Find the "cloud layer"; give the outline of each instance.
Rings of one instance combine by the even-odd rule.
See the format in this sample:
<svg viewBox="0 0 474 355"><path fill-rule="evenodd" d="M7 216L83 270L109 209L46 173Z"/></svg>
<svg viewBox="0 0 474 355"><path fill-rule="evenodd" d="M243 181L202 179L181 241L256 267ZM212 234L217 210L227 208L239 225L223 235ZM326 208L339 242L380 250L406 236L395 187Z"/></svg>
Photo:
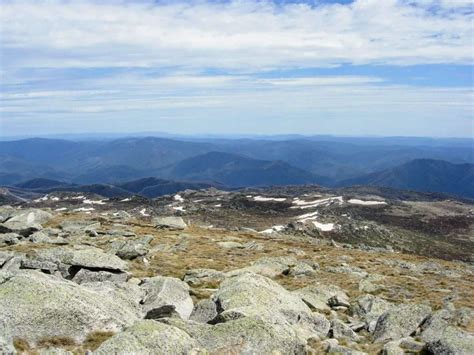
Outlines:
<svg viewBox="0 0 474 355"><path fill-rule="evenodd" d="M0 18L2 25L2 43L6 64L17 66L49 67L174 66L227 68L245 71L266 68L330 65L345 63L385 63L401 65L421 63L470 63L472 56L472 2L466 0L422 1L394 0L359 0L350 5L328 4L311 5L297 4L275 5L272 1L186 2L159 3L143 1L136 2L104 1L7 1L3 3Z"/></svg>
<svg viewBox="0 0 474 355"><path fill-rule="evenodd" d="M25 133L82 130L98 131L123 130L161 130L217 133L230 131L269 133L298 132L302 133L456 135L473 135L473 103L472 87L450 85L442 86L415 86L411 83L418 76L423 79L432 75L427 71L411 69L419 65L433 64L435 69L445 66L469 67L473 60L473 0L358 0L348 4L327 3L321 0L298 2L234 0L230 1L181 1L3 0L0 5L0 60L0 129L3 135ZM393 82L379 70L379 66L408 68L405 77ZM344 66L374 68L370 74L358 72L342 74L336 70ZM315 73L313 68L327 68L325 75Z"/></svg>

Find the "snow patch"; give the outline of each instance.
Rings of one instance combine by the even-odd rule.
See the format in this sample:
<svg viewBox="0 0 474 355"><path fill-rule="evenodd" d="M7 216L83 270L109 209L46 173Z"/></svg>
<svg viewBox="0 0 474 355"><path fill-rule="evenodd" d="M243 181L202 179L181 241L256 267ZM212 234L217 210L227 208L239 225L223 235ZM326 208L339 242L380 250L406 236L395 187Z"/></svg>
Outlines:
<svg viewBox="0 0 474 355"><path fill-rule="evenodd" d="M317 207L323 205L328 205L334 202L341 204L343 203L343 199L341 195L336 197L332 197L321 199L310 201L306 201L298 199L300 198L296 198L292 201L295 206L290 207L293 208L297 208L304 209Z"/></svg>
<svg viewBox="0 0 474 355"><path fill-rule="evenodd" d="M119 201L122 202L128 202L132 200L130 198L126 198Z"/></svg>
<svg viewBox="0 0 474 355"><path fill-rule="evenodd" d="M82 207L80 208L74 209L75 212L89 212L90 214L90 211L94 211L95 209L91 207L90 208L86 208Z"/></svg>
<svg viewBox="0 0 474 355"><path fill-rule="evenodd" d="M219 208L222 207L222 204L217 204L213 206Z"/></svg>
<svg viewBox="0 0 474 355"><path fill-rule="evenodd" d="M97 201L93 200L86 199L82 202L85 204L90 204L105 205L106 203L102 200L95 200Z"/></svg>
<svg viewBox="0 0 474 355"><path fill-rule="evenodd" d="M366 206L375 205L386 205L387 203L383 201L365 201L358 199L351 199L347 202L351 204L364 205L368 205Z"/></svg>
<svg viewBox="0 0 474 355"><path fill-rule="evenodd" d="M57 211L59 212L61 211L65 211L68 209L64 207L62 208L58 208L54 210Z"/></svg>
<svg viewBox="0 0 474 355"><path fill-rule="evenodd" d="M263 202L274 201L278 202L282 202L286 200L286 198L273 198L269 197L255 196L254 199L254 201Z"/></svg>
<svg viewBox="0 0 474 355"><path fill-rule="evenodd" d="M143 208L142 211L141 209L139 213L143 216L147 216L146 217L150 216L150 215L146 213L146 208Z"/></svg>
<svg viewBox="0 0 474 355"><path fill-rule="evenodd" d="M184 199L181 195L177 194L173 197L174 199L175 200L180 202L184 202Z"/></svg>
<svg viewBox="0 0 474 355"><path fill-rule="evenodd" d="M264 230L258 233L263 234L271 234L275 232L279 232L285 229L285 226L281 225L277 225L265 230Z"/></svg>
<svg viewBox="0 0 474 355"><path fill-rule="evenodd" d="M183 206L176 206L178 207L173 207L174 210L178 211L185 212L185 210Z"/></svg>
<svg viewBox="0 0 474 355"><path fill-rule="evenodd" d="M306 222L306 221L315 219L319 212L317 211L309 213L308 213L301 215L297 217L297 220L301 222Z"/></svg>
<svg viewBox="0 0 474 355"><path fill-rule="evenodd" d="M334 223L322 223L315 221L312 222L316 228L322 231L332 231L334 228Z"/></svg>
<svg viewBox="0 0 474 355"><path fill-rule="evenodd" d="M85 196L81 195L82 196L71 197L71 199L77 200L81 199L85 199Z"/></svg>

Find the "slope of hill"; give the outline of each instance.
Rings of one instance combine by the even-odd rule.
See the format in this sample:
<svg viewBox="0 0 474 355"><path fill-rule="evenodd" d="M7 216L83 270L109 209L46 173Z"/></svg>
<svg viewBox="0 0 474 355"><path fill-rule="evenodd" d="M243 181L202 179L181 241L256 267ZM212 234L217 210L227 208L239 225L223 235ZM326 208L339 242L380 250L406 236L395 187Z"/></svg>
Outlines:
<svg viewBox="0 0 474 355"><path fill-rule="evenodd" d="M461 196L474 197L474 164L453 164L445 161L428 159L416 159L397 167L370 174L364 175L357 178L345 180L338 183L339 186L363 185L372 185L431 192L442 192Z"/></svg>
<svg viewBox="0 0 474 355"><path fill-rule="evenodd" d="M225 185L234 187L245 186L284 185L318 183L323 184L328 182L327 178L314 175L304 170L292 166L282 161L271 161L259 160L235 154L219 152L210 152L205 154L183 160L172 168L169 174L174 178L198 181L217 181Z"/></svg>

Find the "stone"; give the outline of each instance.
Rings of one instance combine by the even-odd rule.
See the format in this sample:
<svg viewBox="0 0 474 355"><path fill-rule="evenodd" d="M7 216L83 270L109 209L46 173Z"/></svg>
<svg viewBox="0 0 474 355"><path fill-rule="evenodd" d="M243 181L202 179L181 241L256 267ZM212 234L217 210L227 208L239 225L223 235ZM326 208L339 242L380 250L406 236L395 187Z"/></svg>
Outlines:
<svg viewBox="0 0 474 355"><path fill-rule="evenodd" d="M410 335L415 332L424 320L430 315L431 309L428 305L408 304L402 304L394 307L382 314L379 318L377 322L373 333L375 342L382 342L399 339Z"/></svg>
<svg viewBox="0 0 474 355"><path fill-rule="evenodd" d="M179 328L166 324L152 320L143 320L128 328L124 331L115 335L104 342L94 353L99 355L106 354L181 354L190 354L192 350L198 348L198 343L188 334Z"/></svg>
<svg viewBox="0 0 474 355"><path fill-rule="evenodd" d="M222 241L224 242L219 242L216 244L225 249L242 249L244 248L243 244L239 243L240 242L226 241Z"/></svg>
<svg viewBox="0 0 474 355"><path fill-rule="evenodd" d="M111 271L117 271L124 272L128 267L127 263L118 257L114 255L103 252L101 249L92 247L86 247L78 249L66 248L60 248L42 249L36 251L36 258L40 260L52 262L58 264L63 264L76 267L77 271L81 268L85 268L100 271L98 270Z"/></svg>
<svg viewBox="0 0 474 355"><path fill-rule="evenodd" d="M315 283L300 289L293 291L293 293L303 300L309 307L317 311L329 311L330 309L328 302L332 297L337 296L341 299L345 300L349 298L346 293L342 289L337 286L333 285L329 285L321 283Z"/></svg>
<svg viewBox="0 0 474 355"><path fill-rule="evenodd" d="M65 245L69 244L68 240L62 237L56 236L52 236L47 233L43 230L42 230L32 234L29 238L30 241L34 243L54 244L61 245Z"/></svg>
<svg viewBox="0 0 474 355"><path fill-rule="evenodd" d="M76 273L72 279L73 282L80 284L94 282L102 282L106 281L119 282L126 282L130 275L126 273L121 272L117 273L106 271L93 271L83 268Z"/></svg>
<svg viewBox="0 0 474 355"><path fill-rule="evenodd" d="M159 229L181 230L186 229L187 225L181 217L156 217L154 218L153 218L152 222L155 227Z"/></svg>
<svg viewBox="0 0 474 355"><path fill-rule="evenodd" d="M258 260L251 265L251 266L240 269L235 270L227 273L227 276L231 276L240 273L245 272L249 272L262 275L268 277L273 278L282 275L287 275L290 271L290 269L298 263L297 259L293 257L267 257Z"/></svg>
<svg viewBox="0 0 474 355"><path fill-rule="evenodd" d="M42 229L42 225L50 220L53 216L52 214L43 210L39 209L28 209L24 210L16 210L19 211L10 218L3 222L3 226L4 226L12 230L16 230L21 231L30 228L38 229Z"/></svg>
<svg viewBox="0 0 474 355"><path fill-rule="evenodd" d="M212 269L192 269L187 271L186 272L183 279L184 283L185 282L192 286L207 284L217 284L221 282L225 277L225 273Z"/></svg>
<svg viewBox="0 0 474 355"><path fill-rule="evenodd" d="M461 355L474 353L474 337L472 334L452 326L448 326L440 336L438 339L433 339L426 343L426 347L429 352L433 354Z"/></svg>
<svg viewBox="0 0 474 355"><path fill-rule="evenodd" d="M12 252L0 251L0 267L3 267L4 264L12 258L13 258L14 254Z"/></svg>
<svg viewBox="0 0 474 355"><path fill-rule="evenodd" d="M292 327L301 331L310 331L314 335L325 336L329 330L330 322L319 318L315 319L311 310L298 296L293 293L288 291L277 283L270 279L261 275L250 273L242 273L232 277L228 278L222 282L220 287L213 297L214 302L216 303L219 314L218 318L223 322L237 318L252 317L274 324L279 324Z"/></svg>
<svg viewBox="0 0 474 355"><path fill-rule="evenodd" d="M379 317L384 313L393 307L393 305L379 297L371 295L365 295L356 299L356 301L351 305L350 309L350 313L359 319L365 322L367 330L370 332L374 331L376 323Z"/></svg>
<svg viewBox="0 0 474 355"><path fill-rule="evenodd" d="M291 268L288 275L291 276L298 277L311 276L315 274L316 273L313 267L306 263L302 262L298 262L293 268Z"/></svg>
<svg viewBox="0 0 474 355"><path fill-rule="evenodd" d="M130 241L123 242L116 250L115 254L122 259L129 260L135 259L135 258L146 255L149 251L148 243L138 240L128 240Z"/></svg>
<svg viewBox="0 0 474 355"><path fill-rule="evenodd" d="M4 234L0 234L0 247L3 246L7 246L14 245L19 243L22 236L16 233L6 233Z"/></svg>
<svg viewBox="0 0 474 355"><path fill-rule="evenodd" d="M0 271L0 323L14 337L19 337L31 343L46 337L61 336L68 337L80 342L84 340L86 335L94 331L120 331L123 327L133 324L138 318L136 312L124 302L106 297L102 293L87 289L75 283L50 275L33 270L21 270L14 273Z"/></svg>
<svg viewBox="0 0 474 355"><path fill-rule="evenodd" d="M347 325L341 321L337 319L333 319L332 321L331 319L331 327L329 333L330 337L338 339L347 339L351 341L357 341L360 339L358 335Z"/></svg>
<svg viewBox="0 0 474 355"><path fill-rule="evenodd" d="M140 286L145 293L145 296L142 302L142 307L144 312L147 313L154 309L167 305L171 305L175 307L177 313L184 319L188 319L192 312L194 307L193 302L189 294L189 286L184 282L176 278L168 277L159 276L151 278L145 279Z"/></svg>
<svg viewBox="0 0 474 355"><path fill-rule="evenodd" d="M194 307L189 319L196 322L201 323L207 323L214 319L218 314L216 305L214 301L207 299L205 299L198 302Z"/></svg>
<svg viewBox="0 0 474 355"><path fill-rule="evenodd" d="M328 299L327 303L331 308L344 307L348 308L350 307L350 303L348 298L347 295L344 294L344 295L340 293L341 294L337 294Z"/></svg>
<svg viewBox="0 0 474 355"><path fill-rule="evenodd" d="M16 354L16 351L13 345L13 341L12 337L8 334L7 335L3 328L0 334L0 354L8 355L12 354Z"/></svg>
<svg viewBox="0 0 474 355"><path fill-rule="evenodd" d="M97 221L87 220L66 220L60 224L60 227L63 231L68 232L75 234L80 233L85 233L90 231L94 231L99 228L100 228L101 224L101 223Z"/></svg>
<svg viewBox="0 0 474 355"><path fill-rule="evenodd" d="M292 328L276 324L272 324L256 318L247 317L213 325L204 324L172 318L163 320L162 321L182 329L198 342L200 348L204 349L213 354L253 354L257 355L276 354L305 354L305 341L300 338Z"/></svg>

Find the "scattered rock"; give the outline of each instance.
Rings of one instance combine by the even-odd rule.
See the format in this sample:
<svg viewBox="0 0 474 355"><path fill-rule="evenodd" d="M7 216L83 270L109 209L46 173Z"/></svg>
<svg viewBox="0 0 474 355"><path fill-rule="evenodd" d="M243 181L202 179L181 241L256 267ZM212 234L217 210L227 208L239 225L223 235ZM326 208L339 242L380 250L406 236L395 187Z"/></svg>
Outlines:
<svg viewBox="0 0 474 355"><path fill-rule="evenodd" d="M156 217L154 218L153 218L152 222L155 227L159 229L181 230L186 229L187 225L181 217Z"/></svg>
<svg viewBox="0 0 474 355"><path fill-rule="evenodd" d="M410 335L416 331L421 324L429 315L431 311L430 307L426 305L408 304L402 304L394 307L381 315L378 320L375 327L374 333L373 333L375 342L382 342L399 339Z"/></svg>
<svg viewBox="0 0 474 355"><path fill-rule="evenodd" d="M214 301L207 299L205 299L200 301L195 305L193 310L190 316L190 320L201 323L207 323L214 319L218 314L216 305Z"/></svg>
<svg viewBox="0 0 474 355"><path fill-rule="evenodd" d="M242 318L214 325L203 324L175 319L168 319L162 320L166 323L177 327L183 330L196 340L201 348L206 349L209 353L222 354L253 354L257 355L276 354L305 354L305 341L299 338L295 331L291 328L277 324L267 323L260 319L250 318Z"/></svg>
<svg viewBox="0 0 474 355"><path fill-rule="evenodd" d="M350 312L359 319L365 322L368 331L373 332L378 319L381 315L393 307L392 304L378 297L371 295L365 295L356 299L355 303L352 304L350 308Z"/></svg>
<svg viewBox="0 0 474 355"><path fill-rule="evenodd" d="M145 354L149 353L162 354L190 354L192 350L198 348L197 342L184 331L170 325L151 320L143 320L126 329L125 331L119 333L105 341L95 352L95 354Z"/></svg>
<svg viewBox="0 0 474 355"><path fill-rule="evenodd" d="M293 293L303 300L308 306L317 311L329 311L330 309L328 302L332 297L337 296L342 300L348 300L348 296L342 289L337 286L333 285L328 285L320 283L315 283L293 292Z"/></svg>
<svg viewBox="0 0 474 355"><path fill-rule="evenodd" d="M147 313L156 308L164 306L171 305L175 307L177 313L184 319L188 319L193 310L193 302L189 294L189 286L184 282L178 279L169 277L158 276L151 278L145 279L140 286L145 293L145 296L142 302L143 311Z"/></svg>
<svg viewBox="0 0 474 355"><path fill-rule="evenodd" d="M212 269L192 269L188 270L184 276L183 281L187 283L192 286L207 284L216 284L221 282L225 277L225 273Z"/></svg>
<svg viewBox="0 0 474 355"><path fill-rule="evenodd" d="M119 299L106 298L103 294L82 287L78 284L33 270L22 270L14 273L0 272L0 322L13 337L19 337L29 342L36 342L42 338L60 336L72 338L78 341L82 341L88 333L95 331L120 331L123 327L131 324L138 319L135 311Z"/></svg>
<svg viewBox="0 0 474 355"><path fill-rule="evenodd" d="M352 341L357 341L359 340L359 336L347 325L341 321L334 318L331 322L331 327L329 333L329 334L332 338L341 339L346 339Z"/></svg>
<svg viewBox="0 0 474 355"><path fill-rule="evenodd" d="M53 217L51 213L45 211L40 209L28 209L26 210L18 210L18 213L16 213L10 218L3 222L3 226L12 230L19 231L31 228L38 229L36 230L42 229L42 224L46 223Z"/></svg>

